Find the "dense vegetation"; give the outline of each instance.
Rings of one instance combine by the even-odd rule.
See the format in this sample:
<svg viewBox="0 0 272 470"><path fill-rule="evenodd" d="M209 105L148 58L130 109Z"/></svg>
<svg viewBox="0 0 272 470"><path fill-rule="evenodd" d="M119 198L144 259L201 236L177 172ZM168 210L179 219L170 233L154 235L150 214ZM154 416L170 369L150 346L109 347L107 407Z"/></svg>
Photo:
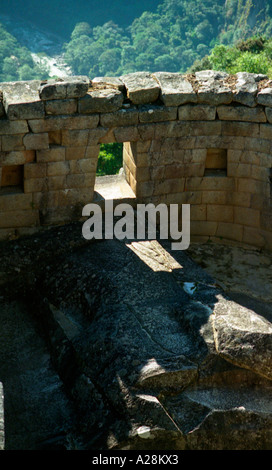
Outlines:
<svg viewBox="0 0 272 470"><path fill-rule="evenodd" d="M144 70L153 71L164 70L178 72L184 72L193 66L226 67L223 57L234 66L229 71L260 69L269 71L272 57L268 39L263 49L243 51L235 46L238 41L243 41L252 36L260 36L269 39L272 32L272 0L176 0L147 0L130 4L120 0L99 2L99 0L66 0L65 5L59 0L47 0L46 5L40 1L26 0L22 3L14 0L7 0L1 9L5 12L20 16L21 20L29 19L51 31L63 33L66 40L63 46L64 57L74 74L85 74L91 76L112 75L116 76L135 71ZM34 64L30 53L17 35L16 39L1 25L0 30L0 80L20 80L40 77L46 78L46 71Z"/></svg>
<svg viewBox="0 0 272 470"><path fill-rule="evenodd" d="M124 29L118 24L110 21L102 26L91 27L87 22L78 23L73 30L70 40L64 47L66 60L75 72L87 74L91 76L102 75L119 75L139 70L157 71L162 70L178 72L184 72L190 68L194 62L210 54L214 46L219 44L227 46L233 45L239 40L244 40L253 35L264 35L270 38L272 29L272 0L261 1L257 0L253 4L252 0L178 0L163 0L155 12L145 11L140 17L136 18L128 28ZM236 64L243 68L247 66L247 61ZM272 58L267 56L268 61Z"/></svg>
<svg viewBox="0 0 272 470"><path fill-rule="evenodd" d="M97 175L100 176L117 174L122 166L123 162L123 143L111 143L109 144L100 144L100 151L98 159L97 171Z"/></svg>
<svg viewBox="0 0 272 470"><path fill-rule="evenodd" d="M209 69L224 71L234 74L240 71L246 71L252 73L261 73L272 77L272 39L267 39L262 37L256 36L237 42L235 46L217 45L212 49L211 53L200 60L196 60L189 70L193 72L200 70Z"/></svg>
<svg viewBox="0 0 272 470"><path fill-rule="evenodd" d="M0 82L6 81L27 80L38 78L47 78L47 71L41 67L34 64L30 51L25 47L21 46L15 37L8 33L4 27L0 23Z"/></svg>

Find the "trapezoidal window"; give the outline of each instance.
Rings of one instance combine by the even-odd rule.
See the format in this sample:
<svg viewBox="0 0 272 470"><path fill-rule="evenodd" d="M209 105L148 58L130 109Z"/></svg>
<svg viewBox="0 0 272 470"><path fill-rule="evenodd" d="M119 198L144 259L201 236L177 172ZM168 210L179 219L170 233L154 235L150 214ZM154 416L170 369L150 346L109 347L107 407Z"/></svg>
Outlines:
<svg viewBox="0 0 272 470"><path fill-rule="evenodd" d="M10 166L2 167L1 176L1 185L0 183L1 192L22 192L23 190L24 172L24 166L22 165L14 165Z"/></svg>
<svg viewBox="0 0 272 470"><path fill-rule="evenodd" d="M122 143L108 143L106 144L101 144L98 159L96 174L95 186L94 190L95 190L94 200L97 201L109 199L116 200L130 199L135 198L135 196L126 178L126 174L124 166L123 153L126 147L126 145Z"/></svg>
<svg viewBox="0 0 272 470"><path fill-rule="evenodd" d="M227 149L223 149L212 148L208 149L207 148L206 162L205 167L205 171L204 176L227 176Z"/></svg>

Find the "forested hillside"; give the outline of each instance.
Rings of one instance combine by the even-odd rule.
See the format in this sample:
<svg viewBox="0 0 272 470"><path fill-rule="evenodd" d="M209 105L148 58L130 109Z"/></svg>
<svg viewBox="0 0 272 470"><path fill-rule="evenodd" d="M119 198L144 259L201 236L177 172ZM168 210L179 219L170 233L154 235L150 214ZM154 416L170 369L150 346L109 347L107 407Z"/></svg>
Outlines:
<svg viewBox="0 0 272 470"><path fill-rule="evenodd" d="M91 75L119 75L139 70L184 72L190 68L194 62L210 54L216 44L232 45L239 40L247 38L252 35L259 35L263 34L269 38L272 30L272 1L232 0L163 0L155 12L144 12L140 17L135 19L129 27L124 29L112 21L100 26L92 28L87 22L77 24L71 36L71 40L64 46L66 59L76 73L82 73Z"/></svg>
<svg viewBox="0 0 272 470"><path fill-rule="evenodd" d="M176 72L182 72L202 68L222 68L229 71L246 70L258 70L269 73L271 69L272 49L270 39L272 35L272 0L146 0L139 2L84 0L65 0L47 0L46 3L39 0L27 0L20 2L13 0L6 0L1 7L1 12L22 20L30 20L37 26L63 36L62 53L73 74L85 74L91 77L102 75L111 75L116 76L135 71L146 70L151 72L164 70ZM16 39L3 25L0 30L0 80L20 80L34 78L46 78L48 72L33 62L33 57L24 45L24 36L14 32ZM261 37L262 45L258 47L244 47L242 42L253 36Z"/></svg>
<svg viewBox="0 0 272 470"><path fill-rule="evenodd" d="M11 14L18 19L24 19L60 35L68 39L77 22L87 22L92 26L102 25L111 20L124 27L129 26L133 20L147 10L151 11L155 11L161 0L128 1L120 0L64 0L48 0L44 1L40 0L3 0L1 2L1 13L7 14Z"/></svg>

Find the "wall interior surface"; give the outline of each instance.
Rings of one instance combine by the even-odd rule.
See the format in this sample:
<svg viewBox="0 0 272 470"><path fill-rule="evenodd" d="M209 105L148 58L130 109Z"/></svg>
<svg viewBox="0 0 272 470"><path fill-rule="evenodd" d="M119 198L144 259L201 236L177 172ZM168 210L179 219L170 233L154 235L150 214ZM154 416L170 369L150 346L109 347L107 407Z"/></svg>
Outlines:
<svg viewBox="0 0 272 470"><path fill-rule="evenodd" d="M195 237L214 237L272 250L272 82L264 75L241 73L230 75L223 72L203 71L190 74L136 72L120 77L98 77L92 80L84 76L70 77L65 80L58 80L0 83L0 239L7 239L34 232L42 227L66 223L80 218L83 206L93 200L98 155L101 143L124 142L123 162L126 179L136 195L137 203L191 204L191 235Z"/></svg>

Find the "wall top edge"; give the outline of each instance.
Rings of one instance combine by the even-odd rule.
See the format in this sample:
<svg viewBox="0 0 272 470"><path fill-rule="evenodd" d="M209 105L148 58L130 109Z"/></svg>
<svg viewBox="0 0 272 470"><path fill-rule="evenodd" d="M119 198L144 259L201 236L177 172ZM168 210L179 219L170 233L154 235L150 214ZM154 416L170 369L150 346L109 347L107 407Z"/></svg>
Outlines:
<svg viewBox="0 0 272 470"><path fill-rule="evenodd" d="M145 105L158 104L168 107L175 107L190 104L205 104L213 106L236 104L253 108L258 105L272 107L272 81L266 75L241 72L231 75L225 72L205 70L190 74L163 72L150 73L146 72L137 72L115 77L96 77L92 79L86 76L70 76L64 79L34 80L28 81L6 82L0 83L0 116L6 116L13 120L19 118L18 107L30 107L38 119L46 114L45 106L48 101L61 100L76 100L78 104L78 112L82 114L93 112L111 112L134 105Z"/></svg>

